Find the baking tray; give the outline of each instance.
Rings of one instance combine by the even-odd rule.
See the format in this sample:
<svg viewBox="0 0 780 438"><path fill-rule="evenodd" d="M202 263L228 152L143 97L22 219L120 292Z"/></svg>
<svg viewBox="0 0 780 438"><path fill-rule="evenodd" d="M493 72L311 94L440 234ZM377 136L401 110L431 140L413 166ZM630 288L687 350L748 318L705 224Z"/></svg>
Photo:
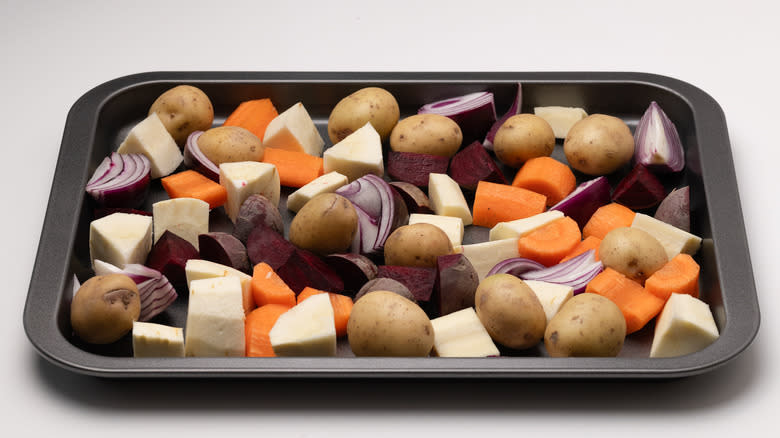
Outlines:
<svg viewBox="0 0 780 438"><path fill-rule="evenodd" d="M381 73L327 72L149 72L115 79L90 90L75 103L68 115L24 312L24 326L31 343L44 358L73 372L104 377L147 377L386 378L667 378L688 376L711 371L739 355L752 341L758 331L760 316L725 119L719 104L702 90L674 78L644 73L602 72ZM476 91L493 91L499 115L509 107L519 81L523 87L523 112L532 112L534 106L558 105L584 107L588 113L605 113L623 118L632 130L651 101L657 101L677 126L686 151L687 169L668 184L690 184L693 232L703 238L702 248L696 257L702 267L701 298L711 306L721 336L715 343L697 353L674 358L648 358L654 324L629 337L618 358L548 358L542 345L506 358L354 358L342 341L339 351L345 358L131 358L129 337L104 348L82 344L71 335L68 313L74 275L82 282L92 275L89 265L88 230L94 204L85 194L84 185L102 159L116 149L131 128L144 118L155 97L175 85L188 84L201 88L213 100L216 126L243 100L269 96L280 111L301 100L325 138L328 115L339 99L364 86L386 87L398 99L403 117L412 114L424 103ZM184 327L187 299L180 296L178 302L154 321ZM145 208L166 197L157 180ZM213 214L213 228L230 230L223 215ZM471 226L465 239L480 239L487 231ZM290 217L284 206L284 196L292 190L284 190L280 207L288 224ZM563 157L559 140L554 157Z"/></svg>

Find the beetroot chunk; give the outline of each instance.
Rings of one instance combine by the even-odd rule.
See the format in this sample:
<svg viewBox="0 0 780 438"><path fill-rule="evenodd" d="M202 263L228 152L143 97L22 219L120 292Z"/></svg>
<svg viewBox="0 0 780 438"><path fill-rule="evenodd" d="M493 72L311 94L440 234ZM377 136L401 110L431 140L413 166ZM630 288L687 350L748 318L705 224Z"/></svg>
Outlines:
<svg viewBox="0 0 780 438"><path fill-rule="evenodd" d="M450 254L437 257L437 263L436 282L433 294L433 311L439 316L443 316L465 308L472 307L475 303L474 298L479 282L478 274L468 258L461 254Z"/></svg>
<svg viewBox="0 0 780 438"><path fill-rule="evenodd" d="M198 235L198 241L201 257L206 260L225 265L246 273L250 273L250 266L246 248L243 243L231 234L223 232L211 232Z"/></svg>
<svg viewBox="0 0 780 438"><path fill-rule="evenodd" d="M395 280L407 287L418 303L425 309L431 300L436 278L436 269L432 268L382 265L378 267L377 278L390 278Z"/></svg>
<svg viewBox="0 0 780 438"><path fill-rule="evenodd" d="M690 232L690 190L688 186L679 189L675 189L667 195L658 207L654 216L657 219L667 223L687 232Z"/></svg>
<svg viewBox="0 0 780 438"><path fill-rule="evenodd" d="M665 196L665 189L659 179L654 175L643 165L637 164L628 175L621 180L617 186L612 196L612 200L634 210L638 210L651 208L659 204Z"/></svg>
<svg viewBox="0 0 780 438"><path fill-rule="evenodd" d="M180 237L169 230L166 230L153 246L146 260L146 266L162 273L176 289L186 288L186 280L185 267L187 260L200 258L199 252L190 242Z"/></svg>
<svg viewBox="0 0 780 438"><path fill-rule="evenodd" d="M389 151L387 161L387 172L390 177L396 180L407 182L419 187L428 187L429 173L446 173L449 163L449 158L446 157L417 153Z"/></svg>
<svg viewBox="0 0 780 438"><path fill-rule="evenodd" d="M477 185L481 180L501 184L508 184L507 180L495 162L480 141L475 141L468 146L457 153L451 160L449 170L449 175L462 187L469 190L476 190Z"/></svg>
<svg viewBox="0 0 780 438"><path fill-rule="evenodd" d="M277 207L264 196L259 194L253 194L246 199L241 206L233 230L233 235L238 238L241 242L246 243L248 237L251 232L259 223L270 227L280 234L284 233L284 227L281 215Z"/></svg>
<svg viewBox="0 0 780 438"><path fill-rule="evenodd" d="M301 249L296 249L292 254L285 264L280 267L276 271L280 278L297 294L301 292L306 286L325 291L337 293L341 293L344 289L344 283L337 273L332 269L317 255L309 251Z"/></svg>
<svg viewBox="0 0 780 438"><path fill-rule="evenodd" d="M344 283L344 291L351 295L356 293L369 281L375 278L378 270L376 264L368 258L362 255L353 253L347 253L343 254L332 254L324 257L324 261L340 276Z"/></svg>
<svg viewBox="0 0 780 438"><path fill-rule="evenodd" d="M266 263L275 271L282 266L286 264L296 250L295 246L284 238L282 235L271 228L259 223L249 235L247 242L247 254L252 266L262 262Z"/></svg>
<svg viewBox="0 0 780 438"><path fill-rule="evenodd" d="M401 198L407 207L408 213L432 214L434 213L430 205L430 200L426 194L418 187L408 182L394 181L389 183L392 188Z"/></svg>

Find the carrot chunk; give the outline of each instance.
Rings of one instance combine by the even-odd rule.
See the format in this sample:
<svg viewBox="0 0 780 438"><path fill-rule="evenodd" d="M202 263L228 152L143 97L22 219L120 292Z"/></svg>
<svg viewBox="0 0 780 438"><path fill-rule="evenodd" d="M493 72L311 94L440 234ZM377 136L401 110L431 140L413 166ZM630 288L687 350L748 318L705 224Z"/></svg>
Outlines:
<svg viewBox="0 0 780 438"><path fill-rule="evenodd" d="M575 246L573 250L568 253L560 262L564 262L577 256L582 254L587 251L591 249L595 251L594 255L596 260L600 260L598 251L602 239L600 239L594 236L589 236L584 239Z"/></svg>
<svg viewBox="0 0 780 438"><path fill-rule="evenodd" d="M295 293L273 270L267 263L262 262L254 266L251 284L251 289L254 300L257 306L263 306L267 304L281 304L291 307L296 304L296 298Z"/></svg>
<svg viewBox="0 0 780 438"><path fill-rule="evenodd" d="M630 227L635 217L636 213L627 207L616 203L610 203L597 209L583 228L583 237L586 238L590 236L594 236L603 239L606 234L613 229L621 227Z"/></svg>
<svg viewBox="0 0 780 438"><path fill-rule="evenodd" d="M674 293L688 294L698 299L699 294L698 279L699 279L700 267L690 255L684 253L680 253L667 262L664 266L653 274L646 280L645 285L646 290L650 292L665 302Z"/></svg>
<svg viewBox="0 0 780 438"><path fill-rule="evenodd" d="M184 171L170 175L161 179L161 183L164 189L168 194L170 198L196 198L208 203L211 209L221 206L227 201L227 192L224 186L193 170L186 170Z"/></svg>
<svg viewBox="0 0 780 438"><path fill-rule="evenodd" d="M638 283L611 268L607 268L587 284L585 292L601 295L613 301L620 309L626 320L627 335L641 329L653 318L659 314L664 305L664 301L648 291Z"/></svg>
<svg viewBox="0 0 780 438"><path fill-rule="evenodd" d="M504 184L500 184L484 181L480 181L477 186L473 206L473 225L491 228L500 222L506 222L529 217L544 212L546 207L546 196L529 190Z"/></svg>
<svg viewBox="0 0 780 438"><path fill-rule="evenodd" d="M569 166L553 158L545 156L541 157L533 158L525 162L516 175L512 183L512 186L526 189L547 196L546 205L549 207L555 205L576 189L576 177Z"/></svg>
<svg viewBox="0 0 780 438"><path fill-rule="evenodd" d="M247 357L276 357L269 338L269 333L280 316L291 308L291 306L279 304L267 304L255 309L246 316L245 321L245 338L246 346L245 353Z"/></svg>
<svg viewBox="0 0 780 438"><path fill-rule="evenodd" d="M275 165L279 174L281 186L300 188L324 174L323 159L306 153L273 148L266 148L264 152L263 162Z"/></svg>
<svg viewBox="0 0 780 438"><path fill-rule="evenodd" d="M518 239L518 250L520 257L527 258L539 262L546 266L551 266L558 263L580 243L581 239L581 235L577 222L568 217L562 217L551 222L523 236Z"/></svg>
<svg viewBox="0 0 780 438"><path fill-rule="evenodd" d="M229 115L222 126L237 126L245 128L262 140L266 129L271 120L278 116L278 112L269 98L261 99L251 100L240 103L238 107Z"/></svg>

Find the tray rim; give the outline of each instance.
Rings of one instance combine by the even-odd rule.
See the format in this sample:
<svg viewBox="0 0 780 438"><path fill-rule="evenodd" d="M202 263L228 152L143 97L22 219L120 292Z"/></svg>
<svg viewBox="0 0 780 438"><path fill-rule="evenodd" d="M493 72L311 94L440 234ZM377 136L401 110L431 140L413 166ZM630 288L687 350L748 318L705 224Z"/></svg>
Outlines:
<svg viewBox="0 0 780 438"><path fill-rule="evenodd" d="M140 377L248 377L303 378L339 377L384 378L676 378L709 372L726 364L741 354L755 340L760 324L760 314L725 117L720 106L709 94L687 82L654 73L601 71L553 72L449 72L189 71L153 71L133 74L112 79L89 90L75 102L68 113L24 310L23 325L29 340L41 356L56 365L80 374L117 378ZM686 102L692 111L698 147L706 143L708 154L699 154L702 178L712 231L729 229L729 234L718 234L714 252L722 290L726 322L719 339L709 347L699 352L675 358L566 358L516 357L491 360L464 358L135 358L128 367L127 358L99 356L79 349L62 336L56 326L57 294L43 294L42 290L62 290L69 283L67 262L60 265L43 263L46 257L62 255L65 261L72 250L71 236L75 235L82 199L81 188L87 182L60 184L72 172L84 173L85 161L72 158L89 156L101 108L115 94L130 91L133 87L153 83L274 83L297 82L364 83L370 81L392 83L424 82L491 83L634 83L658 87L675 94ZM36 310L47 305L51 312Z"/></svg>

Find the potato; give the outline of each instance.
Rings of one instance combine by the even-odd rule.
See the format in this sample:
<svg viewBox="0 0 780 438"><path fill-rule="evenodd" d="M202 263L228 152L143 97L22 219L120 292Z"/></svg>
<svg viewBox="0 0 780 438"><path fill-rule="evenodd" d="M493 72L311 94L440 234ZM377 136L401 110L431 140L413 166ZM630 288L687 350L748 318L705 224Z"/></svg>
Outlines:
<svg viewBox="0 0 780 438"><path fill-rule="evenodd" d="M646 279L669 261L666 252L662 244L654 237L641 229L630 227L620 227L612 230L606 234L599 247L599 256L604 266L612 268L630 278L643 284Z"/></svg>
<svg viewBox="0 0 780 438"><path fill-rule="evenodd" d="M367 87L354 92L337 103L330 115L328 122L328 134L332 143L336 144L369 122L379 135L382 141L386 140L391 131L398 121L400 116L399 106L394 96L386 90L378 87Z"/></svg>
<svg viewBox="0 0 780 438"><path fill-rule="evenodd" d="M571 167L585 174L596 176L610 174L630 162L634 152L634 139L628 126L620 118L601 114L593 114L576 123L570 130L564 141L564 152Z"/></svg>
<svg viewBox="0 0 780 438"><path fill-rule="evenodd" d="M626 334L626 320L617 305L607 298L596 294L588 293L582 293L568 300L550 321L545 331L544 341L548 354L553 357L616 357L622 349Z"/></svg>
<svg viewBox="0 0 780 438"><path fill-rule="evenodd" d="M539 343L543 338L547 321L543 306L531 288L522 280L510 274L496 274L486 278L479 284L475 296L475 305L477 315L494 341L510 348L517 349L527 349Z"/></svg>
<svg viewBox="0 0 780 438"><path fill-rule="evenodd" d="M452 157L460 148L463 138L462 130L452 119L438 114L418 114L403 119L396 124L390 135L390 148L397 152L406 152L427 154L448 157Z"/></svg>
<svg viewBox="0 0 780 438"><path fill-rule="evenodd" d="M453 254L453 248L450 240L446 233L436 226L428 223L418 223L402 226L392 232L385 242L384 248L385 264L396 266L427 267L436 268L438 255Z"/></svg>
<svg viewBox="0 0 780 438"><path fill-rule="evenodd" d="M291 221L289 235L290 242L299 247L321 255L343 252L348 250L352 242L358 227L356 210L349 200L335 193L325 193L316 196L306 203Z"/></svg>
<svg viewBox="0 0 780 438"><path fill-rule="evenodd" d="M427 356L433 348L434 334L431 322L427 315L418 305L394 292L386 291L374 291L366 294L354 303L347 325L347 335L350 346L355 356L381 356L420 357Z"/></svg>
<svg viewBox="0 0 780 438"><path fill-rule="evenodd" d="M134 281L124 274L109 274L92 277L82 284L72 301L71 308L71 325L76 335L86 342L96 344L107 344L117 341L131 330L134 322L139 318L141 305L139 291Z"/></svg>
<svg viewBox="0 0 780 438"><path fill-rule="evenodd" d="M506 120L497 131L494 140L494 151L498 159L503 163L511 167L518 168L526 161L532 158L552 155L555 144L555 136L552 128L549 123L540 117L532 114L518 114Z"/></svg>
<svg viewBox="0 0 780 438"><path fill-rule="evenodd" d="M183 147L188 136L196 130L205 131L212 127L214 115L213 105L207 95L201 89L187 85L179 85L163 93L154 101L149 110L148 114L157 113L163 124L179 146Z"/></svg>
<svg viewBox="0 0 780 438"><path fill-rule="evenodd" d="M249 161L261 161L264 154L264 147L260 139L251 132L244 128L236 126L219 126L206 131L198 138L198 145L205 156L217 166L223 163Z"/></svg>

